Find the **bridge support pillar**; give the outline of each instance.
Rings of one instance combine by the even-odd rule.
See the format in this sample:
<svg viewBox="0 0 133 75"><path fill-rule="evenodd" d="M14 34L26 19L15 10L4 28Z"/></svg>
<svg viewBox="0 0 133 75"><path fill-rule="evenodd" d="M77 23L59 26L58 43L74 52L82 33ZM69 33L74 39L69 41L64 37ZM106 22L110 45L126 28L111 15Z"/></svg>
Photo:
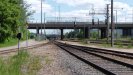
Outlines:
<svg viewBox="0 0 133 75"><path fill-rule="evenodd" d="M123 33L122 33L124 37L131 36L132 34L132 30L129 28L125 28L121 30L123 30Z"/></svg>
<svg viewBox="0 0 133 75"><path fill-rule="evenodd" d="M36 34L39 34L39 27L36 27Z"/></svg>
<svg viewBox="0 0 133 75"><path fill-rule="evenodd" d="M63 40L64 39L63 30L64 29L60 29L61 31L61 40Z"/></svg>
<svg viewBox="0 0 133 75"><path fill-rule="evenodd" d="M102 28L104 29L101 29L101 39L107 38L106 37L106 28Z"/></svg>
<svg viewBox="0 0 133 75"><path fill-rule="evenodd" d="M89 29L90 28L86 27L84 33L85 38L89 38Z"/></svg>

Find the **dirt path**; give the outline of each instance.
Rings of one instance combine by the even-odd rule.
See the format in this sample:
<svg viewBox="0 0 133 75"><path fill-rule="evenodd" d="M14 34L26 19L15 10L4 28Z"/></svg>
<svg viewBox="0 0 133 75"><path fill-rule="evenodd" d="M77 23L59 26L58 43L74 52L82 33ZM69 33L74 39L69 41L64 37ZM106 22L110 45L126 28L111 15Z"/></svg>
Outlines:
<svg viewBox="0 0 133 75"><path fill-rule="evenodd" d="M38 41L32 40L28 40L28 46L30 46L42 43L47 43L49 41ZM0 48L0 51L10 49L17 48L19 46L17 45L8 47ZM27 46L26 41L24 41L20 43L20 47L26 47Z"/></svg>

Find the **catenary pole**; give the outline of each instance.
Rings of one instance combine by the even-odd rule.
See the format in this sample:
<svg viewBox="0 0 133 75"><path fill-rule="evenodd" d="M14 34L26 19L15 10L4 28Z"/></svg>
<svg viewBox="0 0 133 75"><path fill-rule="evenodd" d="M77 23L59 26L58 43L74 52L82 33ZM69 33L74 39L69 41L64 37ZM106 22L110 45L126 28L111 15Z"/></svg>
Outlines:
<svg viewBox="0 0 133 75"><path fill-rule="evenodd" d="M114 24L113 21L114 23L113 12L113 0L111 0L111 46L114 47Z"/></svg>

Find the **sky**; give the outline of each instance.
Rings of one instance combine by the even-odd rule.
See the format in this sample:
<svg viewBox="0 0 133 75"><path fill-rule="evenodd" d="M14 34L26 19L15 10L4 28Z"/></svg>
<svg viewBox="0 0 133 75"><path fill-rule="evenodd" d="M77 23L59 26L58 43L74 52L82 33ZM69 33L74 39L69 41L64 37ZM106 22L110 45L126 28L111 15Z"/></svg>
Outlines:
<svg viewBox="0 0 133 75"><path fill-rule="evenodd" d="M98 13L105 13L106 9L106 4L110 4L111 3L110 1L112 0L43 0L43 17L45 12L46 21L48 22L49 21L56 21L59 19L57 18L52 18L55 17L59 17L60 14L60 17L64 17L63 18L63 19L61 18L61 22L62 21L74 21L75 19L74 17L78 18L75 20L78 21L91 21L92 17L93 16L88 13L91 12L92 12L92 8L94 8L95 12ZM133 0L114 0L114 17L116 17L116 10L117 12L117 22L132 22L133 20ZM35 13L31 16L29 17L29 21L32 22L40 22L41 16L40 18L41 14L40 15L41 11L40 9L41 5L41 0L24 0L26 3L31 5L29 9L29 11L35 11ZM95 20L98 18L102 21L105 20L105 14L101 14L103 15L96 15L94 16ZM44 17L43 18L44 20Z"/></svg>

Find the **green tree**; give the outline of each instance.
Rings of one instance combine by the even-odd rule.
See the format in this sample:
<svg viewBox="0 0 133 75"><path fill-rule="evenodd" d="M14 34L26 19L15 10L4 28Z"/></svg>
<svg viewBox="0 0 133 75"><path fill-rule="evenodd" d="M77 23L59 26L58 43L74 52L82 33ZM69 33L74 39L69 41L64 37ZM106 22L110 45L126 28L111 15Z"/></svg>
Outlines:
<svg viewBox="0 0 133 75"><path fill-rule="evenodd" d="M17 33L19 32L19 27L21 27L21 31L24 35L26 32L26 22L27 18L30 14L29 12L28 14L27 8L29 7L25 2L24 4L23 0L0 0L0 42L4 42L4 41L9 39L10 38L15 38Z"/></svg>
<svg viewBox="0 0 133 75"><path fill-rule="evenodd" d="M69 38L83 38L83 35L84 33L82 29L75 29L75 30L65 34L66 37Z"/></svg>

